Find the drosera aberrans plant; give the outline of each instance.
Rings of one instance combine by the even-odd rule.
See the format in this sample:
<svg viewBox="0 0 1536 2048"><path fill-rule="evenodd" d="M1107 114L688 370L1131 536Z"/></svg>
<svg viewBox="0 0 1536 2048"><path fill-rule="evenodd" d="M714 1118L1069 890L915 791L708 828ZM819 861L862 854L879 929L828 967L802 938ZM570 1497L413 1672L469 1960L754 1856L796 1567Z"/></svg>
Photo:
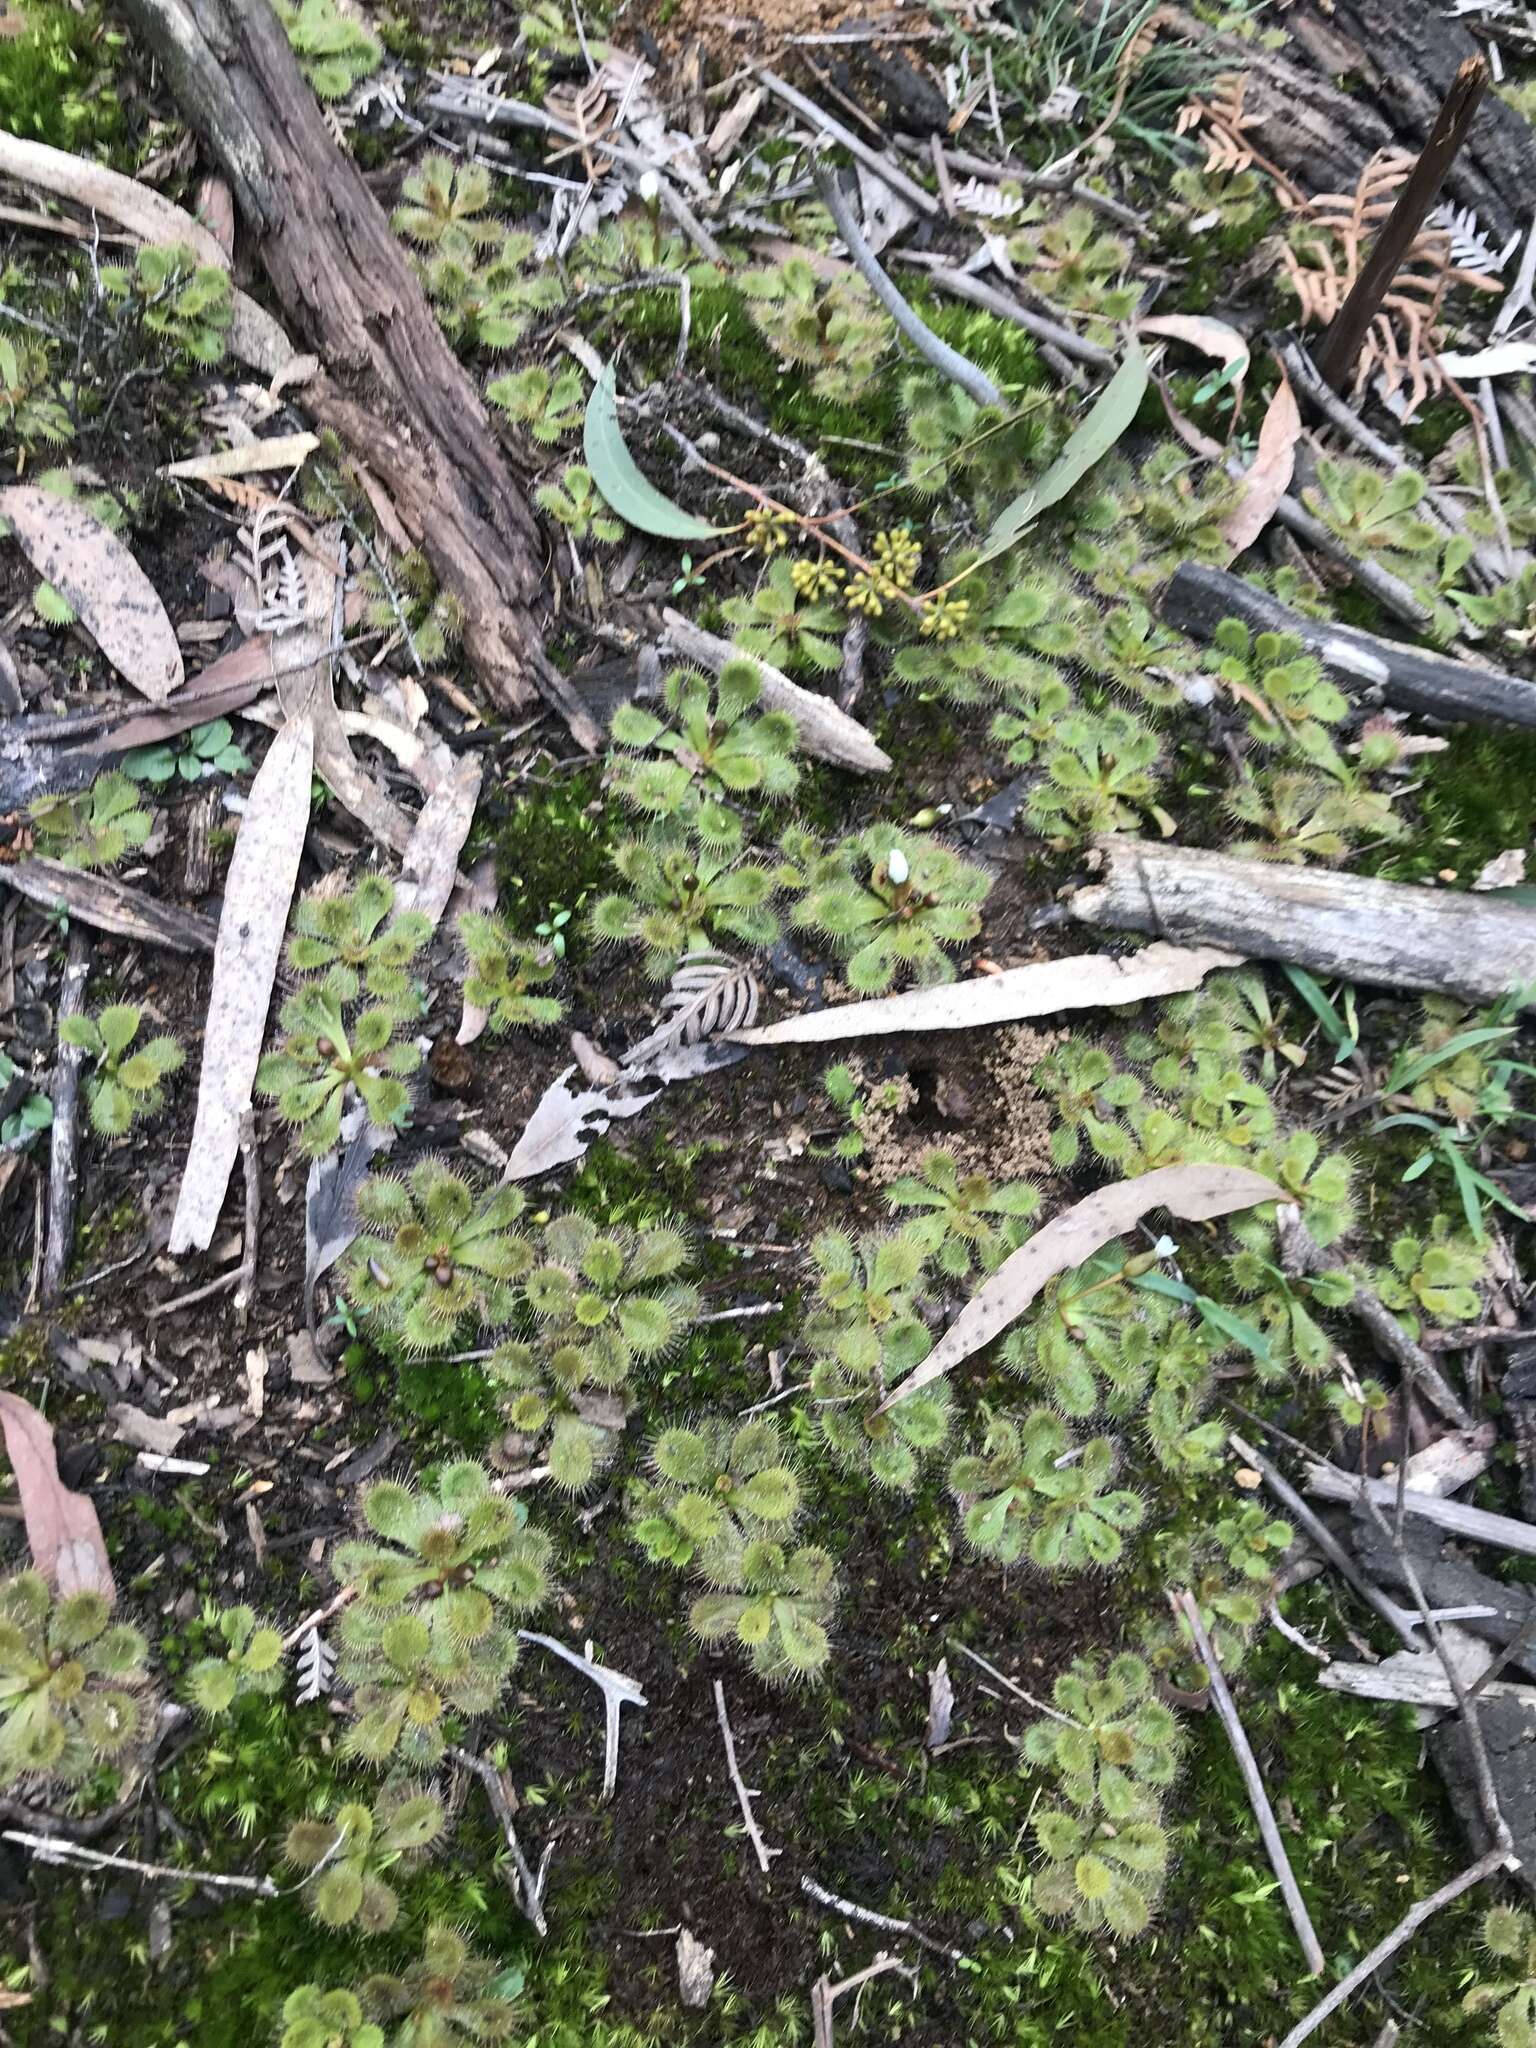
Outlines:
<svg viewBox="0 0 1536 2048"><path fill-rule="evenodd" d="M408 1118L411 1098L405 1081L422 1065L421 1049L407 1036L398 1008L387 1002L370 1003L348 1015L349 1006L322 983L301 988L283 1004L280 1018L283 1035L276 1048L261 1059L255 1082L256 1092L275 1100L279 1115L296 1129L303 1150L319 1158L338 1144L343 1113L352 1094L362 1102L369 1122L379 1128L400 1128Z"/></svg>
<svg viewBox="0 0 1536 2048"><path fill-rule="evenodd" d="M98 1590L54 1594L37 1571L25 1570L0 1583L0 1785L76 1785L102 1766L122 1763L145 1735L150 1724L148 1645L138 1628L111 1619L111 1602Z"/></svg>
<svg viewBox="0 0 1536 2048"><path fill-rule="evenodd" d="M334 1552L334 1570L358 1592L341 1623L340 1677L353 1688L358 1714L346 1737L347 1752L379 1766L395 1761L413 1769L437 1762L446 1746L445 1716L487 1714L497 1703L519 1653L514 1623L546 1602L552 1589L553 1545L532 1523L522 1502L495 1492L485 1468L465 1459L443 1468L434 1484L377 1481L364 1492L360 1513L372 1539L343 1542Z"/></svg>
<svg viewBox="0 0 1536 2048"><path fill-rule="evenodd" d="M650 1447L651 1480L632 1481L629 1502L633 1539L653 1561L684 1567L714 1554L720 1546L730 1553L755 1536L772 1535L781 1539L796 1525L803 1498L792 1455L778 1420L766 1414L736 1425L720 1417L707 1417L690 1426L675 1425L660 1432Z"/></svg>
<svg viewBox="0 0 1536 2048"><path fill-rule="evenodd" d="M527 1203L515 1185L478 1192L472 1182L435 1157L420 1160L402 1176L372 1175L360 1187L356 1205L364 1228L351 1249L345 1290L352 1307L365 1314L386 1343L413 1357L445 1352L473 1328L506 1326L516 1311L515 1285L533 1265L533 1251L519 1226Z"/></svg>
<svg viewBox="0 0 1536 2048"><path fill-rule="evenodd" d="M182 1067L184 1051L175 1037L161 1034L136 1045L143 1013L136 1005L110 1004L97 1013L60 1019L60 1041L80 1048L94 1060L94 1069L83 1082L91 1128L110 1138L124 1138L137 1122L164 1107L163 1081Z"/></svg>
<svg viewBox="0 0 1536 2048"><path fill-rule="evenodd" d="M439 1795L407 1778L391 1778L368 1803L348 1799L329 1814L315 1814L295 1822L288 1831L283 1850L285 1862L311 1874L303 1889L306 1908L315 1919L330 1927L356 1926L361 1933L382 1933L396 1925L401 1901L389 1873L403 1875L416 1867L440 1845L448 1826Z"/></svg>

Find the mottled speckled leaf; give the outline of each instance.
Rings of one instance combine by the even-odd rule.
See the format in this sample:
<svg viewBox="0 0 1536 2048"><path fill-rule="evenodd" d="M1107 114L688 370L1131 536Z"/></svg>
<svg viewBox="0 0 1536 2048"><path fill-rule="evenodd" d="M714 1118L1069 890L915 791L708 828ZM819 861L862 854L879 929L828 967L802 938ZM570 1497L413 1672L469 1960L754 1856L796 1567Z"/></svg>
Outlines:
<svg viewBox="0 0 1536 2048"><path fill-rule="evenodd" d="M112 666L134 687L157 703L183 683L184 665L175 630L149 580L125 545L80 502L59 497L39 486L17 485L0 491L0 512L39 575L66 599Z"/></svg>

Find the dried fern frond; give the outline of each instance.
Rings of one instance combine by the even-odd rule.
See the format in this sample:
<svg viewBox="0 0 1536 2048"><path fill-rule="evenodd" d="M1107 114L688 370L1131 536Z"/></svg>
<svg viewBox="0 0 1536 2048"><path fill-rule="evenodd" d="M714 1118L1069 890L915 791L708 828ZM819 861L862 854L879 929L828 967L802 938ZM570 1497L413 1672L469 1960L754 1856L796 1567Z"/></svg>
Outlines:
<svg viewBox="0 0 1536 2048"><path fill-rule="evenodd" d="M1484 271L1460 266L1455 260L1454 233L1445 224L1424 223L1381 302L1356 361L1354 383L1357 391L1379 372L1388 400L1407 388L1406 417L1411 418L1428 394L1445 386L1437 361L1445 299L1455 287L1497 292L1498 282ZM1382 151L1366 164L1353 193L1320 195L1305 204L1306 224L1281 251L1286 273L1299 302L1299 324L1325 326L1333 321L1358 278L1374 235L1389 215L1415 159L1408 152Z"/></svg>

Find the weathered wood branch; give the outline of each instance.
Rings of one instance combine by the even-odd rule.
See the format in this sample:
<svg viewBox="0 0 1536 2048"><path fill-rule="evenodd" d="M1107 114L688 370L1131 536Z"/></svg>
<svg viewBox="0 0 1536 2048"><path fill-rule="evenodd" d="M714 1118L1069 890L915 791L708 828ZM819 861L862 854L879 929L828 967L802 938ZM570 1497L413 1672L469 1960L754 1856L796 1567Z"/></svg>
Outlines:
<svg viewBox="0 0 1536 2048"><path fill-rule="evenodd" d="M1536 684L1493 668L1484 668L1333 623L1303 617L1231 571L1190 562L1179 569L1165 591L1161 607L1163 618L1192 637L1208 643L1222 619L1238 618L1256 632L1271 631L1294 635L1320 662L1342 690L1440 720L1512 725L1536 729Z"/></svg>
<svg viewBox="0 0 1536 2048"><path fill-rule="evenodd" d="M881 774L891 769L891 760L867 730L832 700L797 684L772 664L752 656L762 683L762 702L765 708L786 712L794 721L804 750L833 764L865 773ZM669 651L717 676L727 661L741 658L741 651L727 641L706 631L669 607L661 613Z"/></svg>
<svg viewBox="0 0 1536 2048"><path fill-rule="evenodd" d="M1429 991L1483 1001L1536 986L1536 910L1481 894L1394 883L1313 867L1292 867L1112 835L1095 842L1105 864L1102 880L1077 888L1068 901L1073 916L1103 927L1144 932L1185 945L1209 944L1370 985Z"/></svg>
<svg viewBox="0 0 1536 2048"><path fill-rule="evenodd" d="M557 703L584 744L595 747L599 735L545 657L535 609L544 580L546 548L497 440L478 388L455 356L384 213L352 158L336 145L267 0L123 0L123 11L161 63L180 107L227 176L283 312L326 366L304 389L303 404L321 424L331 427L386 485L406 530L465 611L465 649L488 692L503 707L523 708L537 688Z"/></svg>

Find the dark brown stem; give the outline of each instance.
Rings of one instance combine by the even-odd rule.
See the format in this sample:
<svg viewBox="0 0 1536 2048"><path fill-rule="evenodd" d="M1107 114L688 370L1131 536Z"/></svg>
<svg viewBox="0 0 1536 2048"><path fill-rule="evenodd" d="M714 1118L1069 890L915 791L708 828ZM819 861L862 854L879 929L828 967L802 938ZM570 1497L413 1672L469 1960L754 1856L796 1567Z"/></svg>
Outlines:
<svg viewBox="0 0 1536 2048"><path fill-rule="evenodd" d="M1336 392L1344 388L1368 331L1470 129L1491 76L1487 59L1479 54L1463 60L1447 92L1429 136L1355 282L1328 331L1318 352L1317 368L1325 383Z"/></svg>

